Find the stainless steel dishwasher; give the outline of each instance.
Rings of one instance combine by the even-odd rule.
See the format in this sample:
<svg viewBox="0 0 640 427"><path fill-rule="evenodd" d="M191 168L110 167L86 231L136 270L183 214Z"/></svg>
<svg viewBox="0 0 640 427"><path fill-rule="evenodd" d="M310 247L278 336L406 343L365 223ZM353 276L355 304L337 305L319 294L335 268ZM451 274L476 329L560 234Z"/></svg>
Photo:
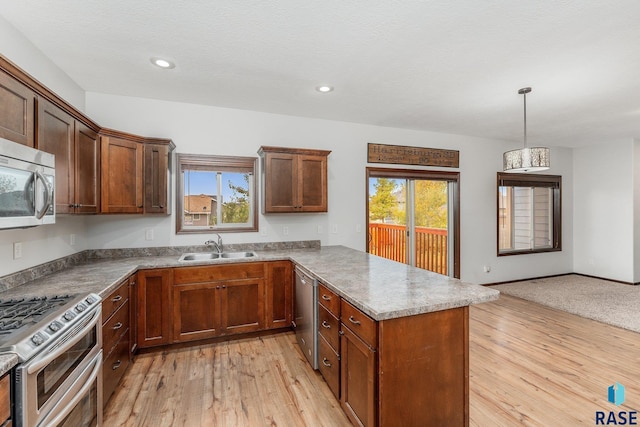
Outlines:
<svg viewBox="0 0 640 427"><path fill-rule="evenodd" d="M318 359L317 355L318 339L317 326L318 312L317 303L318 293L317 280L313 278L297 267L295 269L295 314L294 327L297 341L303 353L313 368L318 370Z"/></svg>

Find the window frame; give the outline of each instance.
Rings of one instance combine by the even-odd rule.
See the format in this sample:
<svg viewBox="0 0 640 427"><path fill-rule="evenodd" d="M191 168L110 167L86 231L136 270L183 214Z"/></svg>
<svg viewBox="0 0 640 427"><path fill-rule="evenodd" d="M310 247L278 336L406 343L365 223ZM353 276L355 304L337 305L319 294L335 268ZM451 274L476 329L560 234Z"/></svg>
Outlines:
<svg viewBox="0 0 640 427"><path fill-rule="evenodd" d="M562 251L562 176L558 175L528 174L521 174L498 172L497 175L496 198L496 252L498 257L507 256ZM552 189L552 205L551 209L552 229L551 235L553 244L549 247L522 249L506 251L501 252L500 247L500 186L511 187L540 187Z"/></svg>
<svg viewBox="0 0 640 427"><path fill-rule="evenodd" d="M178 153L176 157L177 170L176 185L176 234L205 234L214 232L218 233L237 232L255 232L259 231L258 210L258 193L259 189L257 164L258 166L258 157L223 156L219 155L187 154ZM220 225L196 228L185 228L183 223L184 209L184 170L202 170L209 171L249 173L252 177L250 185L250 214L251 224L239 226L233 225Z"/></svg>

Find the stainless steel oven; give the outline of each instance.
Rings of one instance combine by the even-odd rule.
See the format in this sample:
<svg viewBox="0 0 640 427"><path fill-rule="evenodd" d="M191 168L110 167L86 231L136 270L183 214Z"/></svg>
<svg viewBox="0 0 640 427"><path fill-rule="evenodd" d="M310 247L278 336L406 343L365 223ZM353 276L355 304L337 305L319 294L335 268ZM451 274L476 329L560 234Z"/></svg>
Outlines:
<svg viewBox="0 0 640 427"><path fill-rule="evenodd" d="M15 401L15 418L17 427L50 426L72 426L77 427L100 426L102 422L102 369L101 301L99 296L92 294L88 296L73 298L52 308L53 312L36 323L37 330L29 332L24 338L14 343L10 350L17 352L22 362L15 369L14 393ZM21 308L14 310L20 312Z"/></svg>

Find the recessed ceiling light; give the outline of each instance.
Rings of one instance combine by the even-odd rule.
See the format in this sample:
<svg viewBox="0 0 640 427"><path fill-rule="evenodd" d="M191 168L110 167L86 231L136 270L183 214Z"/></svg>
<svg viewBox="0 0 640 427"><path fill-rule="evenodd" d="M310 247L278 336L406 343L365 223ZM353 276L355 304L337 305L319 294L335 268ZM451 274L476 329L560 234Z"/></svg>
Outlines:
<svg viewBox="0 0 640 427"><path fill-rule="evenodd" d="M316 87L317 92L326 93L333 91L334 89L332 86L324 85Z"/></svg>
<svg viewBox="0 0 640 427"><path fill-rule="evenodd" d="M151 63L161 68L168 69L170 69L175 68L175 64L172 62L168 60L160 58L151 58Z"/></svg>

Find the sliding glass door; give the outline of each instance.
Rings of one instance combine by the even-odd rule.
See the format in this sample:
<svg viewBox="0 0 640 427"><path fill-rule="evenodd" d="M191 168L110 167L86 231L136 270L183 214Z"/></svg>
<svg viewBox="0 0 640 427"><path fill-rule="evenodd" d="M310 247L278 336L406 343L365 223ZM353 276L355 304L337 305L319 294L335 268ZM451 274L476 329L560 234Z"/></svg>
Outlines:
<svg viewBox="0 0 640 427"><path fill-rule="evenodd" d="M458 191L459 173L390 169L367 168L367 222L367 249L370 253L448 276L459 277L459 249L458 226L459 222Z"/></svg>

